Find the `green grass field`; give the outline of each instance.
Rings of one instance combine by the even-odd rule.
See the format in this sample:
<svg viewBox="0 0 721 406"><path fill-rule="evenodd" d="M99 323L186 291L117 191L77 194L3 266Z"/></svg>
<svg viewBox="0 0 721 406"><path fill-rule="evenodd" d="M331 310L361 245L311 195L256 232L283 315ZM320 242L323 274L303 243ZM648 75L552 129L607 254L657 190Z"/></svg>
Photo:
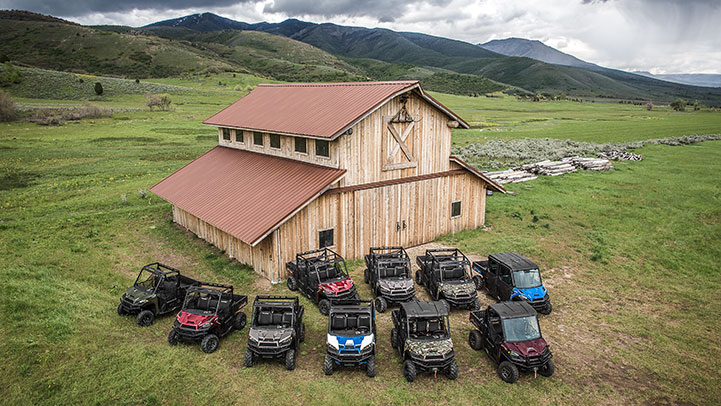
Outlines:
<svg viewBox="0 0 721 406"><path fill-rule="evenodd" d="M287 372L280 363L262 363L249 370L241 365L248 331L230 334L213 355L203 354L197 345L169 346L166 339L173 317L160 318L151 328L138 328L132 319L116 316L117 301L143 264L161 260L200 279L232 283L241 294L288 293L284 285L271 286L248 268L228 260L218 250L172 224L169 204L149 193L144 199L138 194L217 143L216 131L199 123L263 80L230 74L192 80L170 79L155 82L195 89L172 96L176 109L167 113L143 110L143 95L111 95L96 103L120 110L111 117L48 127L22 122L0 124L0 318L0 353L5 360L0 386L0 402L8 404L111 404L144 405L224 404L483 404L487 403L560 404L718 404L721 400L720 323L721 185L716 174L721 170L721 142L713 141L680 147L657 145L642 147L643 162L614 162L615 170L605 173L582 172L508 186L516 195L494 195L488 198L487 229L471 230L439 239L474 255L511 250L521 252L539 263L554 303L554 312L539 321L555 355L556 373L550 380L526 374L513 386L501 382L486 355L468 348L469 325L466 312L455 311L450 322L461 372L457 382L425 375L410 385L402 378L399 357L389 350L390 314L379 315L378 377L369 380L362 372L344 370L325 378L322 369L327 322L305 298L307 338L302 346L297 371ZM510 98L473 98L433 94L478 128L453 133L456 144L498 139L546 137L596 142L615 142L721 132L721 113L704 111L676 113L660 106L649 112L642 106L561 102L520 102ZM23 105L68 105L68 101L22 98ZM362 281L362 262L352 261L351 276ZM370 295L366 285L359 284L362 297ZM493 301L481 295L484 306Z"/></svg>

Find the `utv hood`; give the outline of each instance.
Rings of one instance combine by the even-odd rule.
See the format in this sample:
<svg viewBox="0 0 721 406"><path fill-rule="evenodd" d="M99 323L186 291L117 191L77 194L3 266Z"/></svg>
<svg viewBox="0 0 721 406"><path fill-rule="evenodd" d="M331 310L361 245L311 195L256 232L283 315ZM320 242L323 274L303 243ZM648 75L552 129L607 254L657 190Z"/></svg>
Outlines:
<svg viewBox="0 0 721 406"><path fill-rule="evenodd" d="M532 301L543 299L547 292L547 291L543 285L537 287L531 288L514 288L509 300L513 300L515 297L520 296L529 300Z"/></svg>
<svg viewBox="0 0 721 406"><path fill-rule="evenodd" d="M547 344L545 340L541 337L534 340L522 342L504 342L504 344L508 349L516 352L526 357L533 356L537 356L541 354L547 348Z"/></svg>
<svg viewBox="0 0 721 406"><path fill-rule="evenodd" d="M217 315L200 315L182 311L178 313L177 318L181 325L184 326L197 328L204 324L209 322L213 320Z"/></svg>
<svg viewBox="0 0 721 406"><path fill-rule="evenodd" d="M414 286L413 280L409 278L390 278L386 279L380 279L378 282L379 287L384 289L393 290L406 290Z"/></svg>
<svg viewBox="0 0 721 406"><path fill-rule="evenodd" d="M250 329L249 334L250 338L256 341L275 341L279 342L291 337L293 332L293 328L273 328L255 327Z"/></svg>
<svg viewBox="0 0 721 406"><path fill-rule="evenodd" d="M144 289L140 289L135 286L132 286L127 289L125 293L125 297L129 300L135 302L139 302L144 301L152 297L153 295L152 293Z"/></svg>
<svg viewBox="0 0 721 406"><path fill-rule="evenodd" d="M422 340L406 339L405 348L412 353L424 358L431 356L443 356L453 350L453 344L451 338L439 340Z"/></svg>
<svg viewBox="0 0 721 406"><path fill-rule="evenodd" d="M353 287L353 283L352 279L348 278L347 279L325 284L319 284L320 288L329 293L333 294L337 294L348 291Z"/></svg>
<svg viewBox="0 0 721 406"><path fill-rule="evenodd" d="M476 290L475 283L471 280L466 281L443 282L441 285L440 283L440 288L443 293L448 296L453 297L460 295L472 295Z"/></svg>

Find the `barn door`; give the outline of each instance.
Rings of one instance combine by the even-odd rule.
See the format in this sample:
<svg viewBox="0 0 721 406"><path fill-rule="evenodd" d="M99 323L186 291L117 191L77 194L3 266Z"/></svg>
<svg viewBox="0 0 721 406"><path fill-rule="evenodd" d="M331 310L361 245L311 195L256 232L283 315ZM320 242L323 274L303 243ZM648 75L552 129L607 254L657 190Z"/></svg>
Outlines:
<svg viewBox="0 0 721 406"><path fill-rule="evenodd" d="M408 95L402 95L399 99L401 103L401 108L394 116L383 116L384 128L384 158L383 171L413 168L417 166L417 160L414 154L415 134L416 123L420 120L419 116L409 114L405 107L408 100Z"/></svg>

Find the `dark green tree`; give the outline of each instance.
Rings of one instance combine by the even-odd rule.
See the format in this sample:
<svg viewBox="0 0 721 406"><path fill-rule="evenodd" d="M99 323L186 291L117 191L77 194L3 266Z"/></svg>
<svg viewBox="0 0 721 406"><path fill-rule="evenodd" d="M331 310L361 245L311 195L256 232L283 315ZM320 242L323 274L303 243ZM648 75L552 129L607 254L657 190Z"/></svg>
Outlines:
<svg viewBox="0 0 721 406"><path fill-rule="evenodd" d="M101 83L100 82L96 82L94 86L95 93L99 96L103 94L103 87Z"/></svg>

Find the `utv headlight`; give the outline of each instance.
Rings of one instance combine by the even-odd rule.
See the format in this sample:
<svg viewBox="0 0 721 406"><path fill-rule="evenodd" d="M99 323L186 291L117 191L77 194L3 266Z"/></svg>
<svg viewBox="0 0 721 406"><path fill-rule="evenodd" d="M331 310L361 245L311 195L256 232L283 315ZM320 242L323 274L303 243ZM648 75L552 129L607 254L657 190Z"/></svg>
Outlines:
<svg viewBox="0 0 721 406"><path fill-rule="evenodd" d="M291 336L287 336L287 337L283 338L278 342L281 344L286 344L290 342L292 338Z"/></svg>
<svg viewBox="0 0 721 406"><path fill-rule="evenodd" d="M255 338L251 336L249 336L249 342L255 344L259 343L257 342L259 341Z"/></svg>
<svg viewBox="0 0 721 406"><path fill-rule="evenodd" d="M336 351L338 351L338 346L337 339L336 337L329 334L327 336L327 344L328 348L330 348Z"/></svg>
<svg viewBox="0 0 721 406"><path fill-rule="evenodd" d="M511 359L519 361L522 361L524 357L515 351L512 350L508 352L508 353Z"/></svg>
<svg viewBox="0 0 721 406"><path fill-rule="evenodd" d="M361 343L361 350L364 351L367 349L373 348L372 347L374 343L374 339L373 335L369 335L364 337Z"/></svg>
<svg viewBox="0 0 721 406"><path fill-rule="evenodd" d="M383 293L387 294L390 293L390 289L388 287L382 286L380 288L380 292Z"/></svg>
<svg viewBox="0 0 721 406"><path fill-rule="evenodd" d="M211 326L212 324L212 322L207 322L202 324L198 327L203 328L207 328Z"/></svg>

